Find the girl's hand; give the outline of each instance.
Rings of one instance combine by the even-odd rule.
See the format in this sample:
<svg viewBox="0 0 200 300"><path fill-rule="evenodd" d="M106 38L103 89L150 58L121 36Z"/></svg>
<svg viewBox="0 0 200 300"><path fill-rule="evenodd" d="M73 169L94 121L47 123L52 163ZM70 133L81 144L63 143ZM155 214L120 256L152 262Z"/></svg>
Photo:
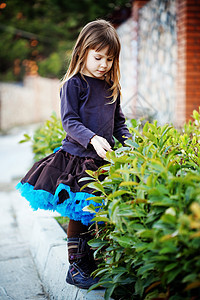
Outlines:
<svg viewBox="0 0 200 300"><path fill-rule="evenodd" d="M94 136L93 136L90 142L93 146L95 150L100 157L104 159L106 156L106 151L112 151L112 149L110 145L105 138L104 138L100 136L96 135Z"/></svg>

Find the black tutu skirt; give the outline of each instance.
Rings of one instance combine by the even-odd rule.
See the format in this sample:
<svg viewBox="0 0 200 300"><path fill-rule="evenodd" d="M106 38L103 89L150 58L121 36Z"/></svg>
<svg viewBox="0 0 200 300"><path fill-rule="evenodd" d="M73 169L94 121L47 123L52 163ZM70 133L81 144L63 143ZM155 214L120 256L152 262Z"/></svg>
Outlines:
<svg viewBox="0 0 200 300"><path fill-rule="evenodd" d="M37 162L33 166L16 187L20 191L21 195L27 199L34 210L41 209L57 211L62 216L66 216L73 220L80 221L85 225L92 223L93 216L95 215L82 209L92 203L98 211L100 204L86 199L90 197L94 197L93 191L91 188L87 187L82 190L80 190L82 186L86 184L86 181L78 182L81 178L90 176L85 172L88 170L96 171L100 167L107 163L105 160L98 160L91 158L80 157L69 154L62 150L57 151L59 152L53 153Z"/></svg>

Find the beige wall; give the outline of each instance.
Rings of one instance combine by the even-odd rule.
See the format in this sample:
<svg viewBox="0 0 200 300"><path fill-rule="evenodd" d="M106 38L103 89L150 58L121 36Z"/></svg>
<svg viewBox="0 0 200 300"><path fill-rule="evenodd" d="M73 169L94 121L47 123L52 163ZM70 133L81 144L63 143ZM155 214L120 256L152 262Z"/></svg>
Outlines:
<svg viewBox="0 0 200 300"><path fill-rule="evenodd" d="M54 110L58 116L60 113L59 84L59 80L55 79L51 79L43 78L39 76L27 76L24 80L23 85L12 83L0 83L0 130L4 131L16 126L24 125L34 123L42 122L49 118Z"/></svg>
<svg viewBox="0 0 200 300"><path fill-rule="evenodd" d="M120 80L122 96L121 99L121 104L123 112L127 118L135 118L134 105L134 101L135 101L134 97L137 91L137 46L136 37L134 34L136 31L135 26L136 28L137 24L132 18L130 18L116 29L117 30L121 44L120 62L120 66L121 80Z"/></svg>

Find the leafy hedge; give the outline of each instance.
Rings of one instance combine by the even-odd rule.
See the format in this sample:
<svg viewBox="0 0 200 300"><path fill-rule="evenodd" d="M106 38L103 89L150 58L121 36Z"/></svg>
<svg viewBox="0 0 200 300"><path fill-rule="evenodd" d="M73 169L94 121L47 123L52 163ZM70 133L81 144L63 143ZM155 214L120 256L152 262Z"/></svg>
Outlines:
<svg viewBox="0 0 200 300"><path fill-rule="evenodd" d="M97 213L94 221L105 221L104 225L100 226L95 238L89 242L95 250L95 255L101 262L96 274L102 277L98 283L106 287L105 300L111 296L115 299L168 299L172 300L187 299L199 299L200 291L200 169L200 114L194 110L193 115L194 121L187 123L180 132L171 125L158 126L156 121L152 124L147 122L141 130L139 121L132 120L130 129L133 134L133 139L127 140L126 147L121 147L114 151L107 153L108 165L100 168L98 172L88 171L91 181L88 185L101 192L101 196L92 199L98 202L106 201L104 207ZM65 134L60 121L56 116L52 115L51 119L36 131L32 141L36 159L43 157L53 151L61 142ZM99 176L102 172L108 176L103 181L99 181ZM94 208L91 204L87 209L94 213ZM25 141L32 139L25 135Z"/></svg>
<svg viewBox="0 0 200 300"><path fill-rule="evenodd" d="M88 174L94 178L89 186L101 192L102 196L94 200L100 203L105 200L105 206L96 214L95 221L104 221L105 225L100 227L96 237L89 244L94 248L96 257L102 260L96 274L101 276L99 284L106 287L105 300L111 296L117 299L199 299L200 291L200 157L199 131L200 127L200 117L198 111L193 112L194 121L185 125L182 133L170 125L158 126L155 121L154 124L146 123L141 134L137 126L132 128L133 140L128 140L126 146L107 154L107 158L110 164L94 173L88 170ZM98 178L99 174L106 171L108 175L101 183ZM87 209L94 213L94 208L91 204Z"/></svg>
<svg viewBox="0 0 200 300"><path fill-rule="evenodd" d="M57 147L60 147L62 141L66 135L65 131L63 130L62 125L60 118L57 117L55 113L52 113L52 114L49 120L48 120L36 130L35 131L33 137L27 134L24 134L24 139L20 141L20 143L29 142L29 140L32 144L32 148L34 155L34 160L37 161L52 153Z"/></svg>

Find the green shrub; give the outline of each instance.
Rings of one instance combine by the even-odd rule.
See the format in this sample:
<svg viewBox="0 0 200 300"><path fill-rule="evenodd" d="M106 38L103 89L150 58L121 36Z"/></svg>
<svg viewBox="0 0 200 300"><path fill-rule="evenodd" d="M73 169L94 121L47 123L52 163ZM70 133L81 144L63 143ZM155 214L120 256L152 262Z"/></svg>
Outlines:
<svg viewBox="0 0 200 300"><path fill-rule="evenodd" d="M62 56L55 52L53 53L51 53L49 57L43 60L38 63L39 69L39 71L40 75L45 77L45 76L47 73L49 77L57 77L58 74L60 74L63 66L63 60Z"/></svg>
<svg viewBox="0 0 200 300"><path fill-rule="evenodd" d="M107 153L108 165L101 168L95 173L87 171L92 180L89 186L101 192L101 196L94 198L98 202L105 202L104 207L96 214L94 221L105 221L104 225L99 226L96 238L89 242L95 250L95 255L101 262L96 274L102 277L99 284L106 287L105 300L111 296L116 299L168 299L172 300L185 299L197 299L200 292L200 172L199 164L200 160L200 114L195 110L193 114L194 121L185 124L181 132L169 125L159 126L154 121L154 124L146 123L141 132L140 123L135 120L130 121L130 130L133 135L133 139L127 140L126 147L121 147L112 152ZM61 121L54 114L44 125L35 132L32 142L36 160L49 154L60 145L65 133L62 128ZM101 173L107 174L106 178L100 182L98 178ZM91 204L87 209L94 213L94 208ZM30 136L26 135L24 141L30 140Z"/></svg>
<svg viewBox="0 0 200 300"><path fill-rule="evenodd" d="M198 112L194 111L193 116L195 120L185 125L182 133L170 125L158 126L156 122L152 124L147 122L144 126L141 134L136 127L132 128L133 139L127 141L126 147L122 147L113 152L107 153L107 160L111 163L94 173L87 171L93 178L89 186L101 192L101 196L94 200L100 202L104 201L105 205L95 216L94 220L106 222L104 226L100 226L96 238L90 241L90 245L94 248L96 257L103 260L95 274L101 276L99 284L106 287L105 300L111 296L117 299L199 299L200 291L200 172L199 164L200 160L199 130L200 126L199 122L200 118ZM102 181L98 180L99 173L107 171L107 177ZM91 205L85 209L94 213L94 207Z"/></svg>
<svg viewBox="0 0 200 300"><path fill-rule="evenodd" d="M34 132L32 139L28 134L24 134L24 139L20 141L21 143L29 141L31 141L32 145L32 149L34 154L34 160L37 161L50 154L58 147L60 147L62 141L66 135L65 131L63 130L62 125L60 118L57 117L55 113L53 113L50 118L49 120L48 120Z"/></svg>

